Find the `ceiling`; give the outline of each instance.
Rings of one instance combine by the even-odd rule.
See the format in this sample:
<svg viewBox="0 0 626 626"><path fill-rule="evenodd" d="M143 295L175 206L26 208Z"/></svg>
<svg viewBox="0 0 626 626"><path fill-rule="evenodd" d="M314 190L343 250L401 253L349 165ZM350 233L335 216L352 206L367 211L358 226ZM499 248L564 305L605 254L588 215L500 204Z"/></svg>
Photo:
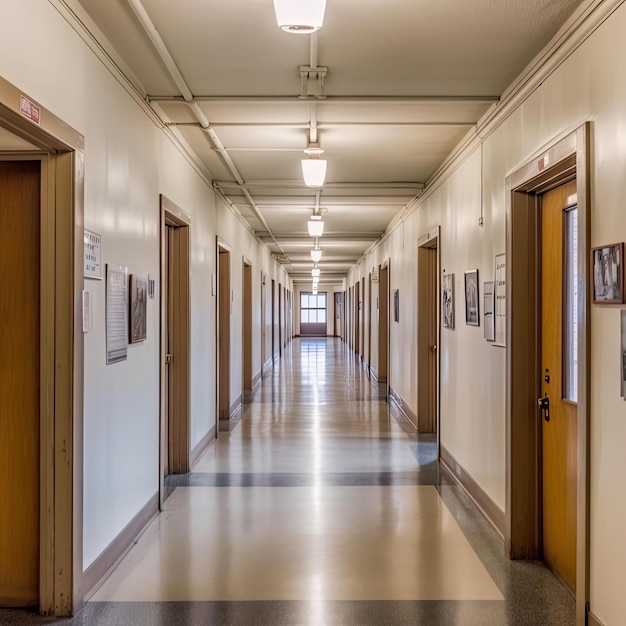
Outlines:
<svg viewBox="0 0 626 626"><path fill-rule="evenodd" d="M312 35L287 34L277 27L271 0L78 0L126 64L129 77L146 96L152 107L202 162L216 189L237 209L297 282L310 282L312 240L305 225L314 211L322 213L325 229L322 239L321 282L340 280L366 249L381 236L389 222L413 201L448 154L567 19L582 0L332 0L328 0L323 29ZM329 164L326 183L320 190L305 187L299 165L309 141L319 143Z"/></svg>

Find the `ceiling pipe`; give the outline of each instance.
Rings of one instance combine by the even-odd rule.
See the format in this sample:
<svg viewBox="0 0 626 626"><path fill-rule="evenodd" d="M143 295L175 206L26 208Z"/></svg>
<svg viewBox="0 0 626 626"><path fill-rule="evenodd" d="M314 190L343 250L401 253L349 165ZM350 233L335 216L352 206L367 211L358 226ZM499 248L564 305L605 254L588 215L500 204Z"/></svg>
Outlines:
<svg viewBox="0 0 626 626"><path fill-rule="evenodd" d="M140 0L128 0L128 2L154 46L172 79L181 93L184 100L194 114L200 125L209 136L214 147L239 185L244 185L244 181L223 144L215 132L211 127L208 119L200 107L198 99L194 98L192 93L174 60ZM267 233L269 233L277 247L285 254L267 223L247 189L244 189L244 193L253 211Z"/></svg>
<svg viewBox="0 0 626 626"><path fill-rule="evenodd" d="M441 96L382 96L365 95L361 96L326 96L323 102L338 103L356 103L373 104L442 103L494 104L500 101L499 96L465 96L461 95ZM245 103L259 104L278 103L289 103L301 105L303 101L302 96L194 96L193 101L204 102ZM174 96L153 96L147 98L148 102L170 102L183 101L182 97ZM311 99L315 99L312 95Z"/></svg>

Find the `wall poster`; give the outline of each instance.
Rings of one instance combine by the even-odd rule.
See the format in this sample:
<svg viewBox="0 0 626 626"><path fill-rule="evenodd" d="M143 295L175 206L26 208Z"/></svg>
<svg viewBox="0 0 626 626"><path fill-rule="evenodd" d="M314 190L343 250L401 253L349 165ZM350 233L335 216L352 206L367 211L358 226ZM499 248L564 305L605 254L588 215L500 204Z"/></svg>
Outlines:
<svg viewBox="0 0 626 626"><path fill-rule="evenodd" d="M128 317L127 310L128 306L127 277L127 268L117 265L107 264L106 269L106 336L107 364L111 364L126 360L127 356L128 336Z"/></svg>
<svg viewBox="0 0 626 626"><path fill-rule="evenodd" d="M101 235L88 230L84 229L84 278L101 279L102 277L101 266Z"/></svg>
<svg viewBox="0 0 626 626"><path fill-rule="evenodd" d="M504 253L495 256L495 283L494 287L495 293L495 345L505 347L506 343L506 256Z"/></svg>

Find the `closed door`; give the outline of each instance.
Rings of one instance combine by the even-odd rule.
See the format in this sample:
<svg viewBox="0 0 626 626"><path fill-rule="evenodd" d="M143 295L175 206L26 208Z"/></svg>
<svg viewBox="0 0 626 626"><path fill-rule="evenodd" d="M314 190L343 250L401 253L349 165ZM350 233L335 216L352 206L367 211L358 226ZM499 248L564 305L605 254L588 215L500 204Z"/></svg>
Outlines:
<svg viewBox="0 0 626 626"><path fill-rule="evenodd" d="M40 358L40 161L17 162L0 162L0 300L0 354L0 396L3 400L0 415L0 490L2 501L0 508L0 606L30 606L39 604L39 496Z"/></svg>
<svg viewBox="0 0 626 626"><path fill-rule="evenodd" d="M576 182L572 181L545 194L542 199L542 215L541 368L542 476L542 502L543 556L546 563L573 592L576 584L577 442L577 280L577 231Z"/></svg>
<svg viewBox="0 0 626 626"><path fill-rule="evenodd" d="M418 403L418 432L423 433L436 433L437 429L437 330L438 317L437 310L437 238L427 247L419 247L418 252Z"/></svg>

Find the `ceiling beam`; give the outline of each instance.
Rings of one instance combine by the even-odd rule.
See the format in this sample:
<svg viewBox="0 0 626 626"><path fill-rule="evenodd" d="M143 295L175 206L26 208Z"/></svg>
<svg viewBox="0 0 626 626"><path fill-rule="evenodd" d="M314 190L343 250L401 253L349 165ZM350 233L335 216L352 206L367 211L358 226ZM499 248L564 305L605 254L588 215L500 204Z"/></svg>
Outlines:
<svg viewBox="0 0 626 626"><path fill-rule="evenodd" d="M422 191L425 187L425 183L420 182L336 182L334 183L324 183L324 189L406 189L412 191ZM311 188L306 186L302 180L247 180L243 185L235 181L215 181L214 184L223 189L236 189L269 187L282 188L300 188L311 191Z"/></svg>
<svg viewBox="0 0 626 626"><path fill-rule="evenodd" d="M346 127L459 127L473 127L478 121L441 121L431 120L429 121L412 121L408 122L396 121L363 121L317 122L317 129L328 129ZM256 122L255 122L211 122L211 128L265 128L305 130L311 128L309 123ZM203 128L198 122L170 122L165 125L172 127L192 127ZM270 150L273 148L235 148L229 147L229 150ZM296 150L302 152L303 148L282 148L281 150Z"/></svg>
<svg viewBox="0 0 626 626"><path fill-rule="evenodd" d="M313 101L319 104L328 103L342 103L351 104L356 103L377 104L436 103L457 103L480 104L491 104L499 102L499 96L490 95L486 96L444 95L400 96L396 95L382 96L366 95L356 96L326 96L322 98L294 96L261 96L257 95L245 96L208 96L194 96L193 100L187 101L177 96L148 96L146 101L159 103L178 102L185 102L189 103L198 102L243 103L259 104L268 103L289 103L301 105Z"/></svg>

